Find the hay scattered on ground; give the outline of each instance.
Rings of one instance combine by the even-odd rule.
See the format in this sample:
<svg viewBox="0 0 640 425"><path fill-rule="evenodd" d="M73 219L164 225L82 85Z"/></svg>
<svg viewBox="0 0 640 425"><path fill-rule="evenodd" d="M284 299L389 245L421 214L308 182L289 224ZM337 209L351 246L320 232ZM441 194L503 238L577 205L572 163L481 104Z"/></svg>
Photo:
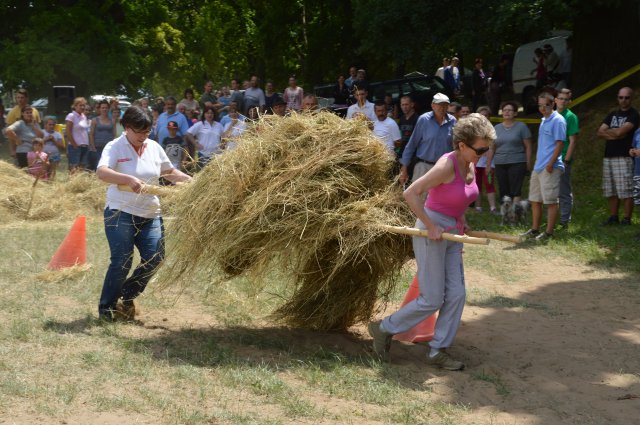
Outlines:
<svg viewBox="0 0 640 425"><path fill-rule="evenodd" d="M3 182L3 193L0 197L0 221L5 224L15 221L31 220L36 221L42 221L64 219L72 219L80 214L91 215L100 213L104 209L105 195L107 185L97 180L93 173L78 173L66 181L47 182L39 180L34 190L33 185L35 179L24 171L19 169L5 161L0 161L0 177ZM33 195L33 201L29 210L29 205Z"/></svg>
<svg viewBox="0 0 640 425"><path fill-rule="evenodd" d="M39 273L34 276L36 280L43 282L50 283L58 283L67 280L77 280L84 276L93 266L90 264L83 264L69 267L54 271L44 271Z"/></svg>
<svg viewBox="0 0 640 425"><path fill-rule="evenodd" d="M286 118L264 116L254 131L245 133L238 143L238 149L215 158L174 200L171 213L175 218L169 225L169 254L161 275L161 282L190 284L189 278L198 272L223 271L228 278L247 273L259 283L273 265L283 269L290 278L294 288L292 295L274 314L291 326L318 329L344 329L358 322L368 320L375 311L376 301L387 296L393 288L400 271L410 252L410 238L381 231L379 224L404 225L413 221L411 213L401 198L400 190L389 181L389 171L394 161L383 144L374 138L364 122L344 120L330 113L296 114Z"/></svg>

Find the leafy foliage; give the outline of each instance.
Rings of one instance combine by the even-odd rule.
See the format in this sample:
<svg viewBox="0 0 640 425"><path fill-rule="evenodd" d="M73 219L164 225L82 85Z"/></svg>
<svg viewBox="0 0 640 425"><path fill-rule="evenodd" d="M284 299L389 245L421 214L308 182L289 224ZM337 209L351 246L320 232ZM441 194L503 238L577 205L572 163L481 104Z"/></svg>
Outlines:
<svg viewBox="0 0 640 425"><path fill-rule="evenodd" d="M79 93L121 91L133 96L143 92L162 94L181 93L184 88L195 84L197 91L204 80L211 79L219 86L233 77L246 78L252 73L274 81L277 89L282 90L289 74L296 74L300 83L307 87L322 81L333 80L351 65L367 68L373 79L396 77L414 70L429 72L438 66L443 55L458 54L469 67L474 57L483 56L490 65L501 52L513 52L519 44L542 37L552 29L592 28L603 8L633 10L639 0L605 2L601 0L579 3L575 0L543 0L500 2L485 0L461 0L452 5L424 0L349 0L306 0L282 1L254 0L107 0L97 3L90 0L65 0L20 2L0 0L0 84L3 91L21 86L29 88L34 95L48 94L51 84L73 84Z"/></svg>

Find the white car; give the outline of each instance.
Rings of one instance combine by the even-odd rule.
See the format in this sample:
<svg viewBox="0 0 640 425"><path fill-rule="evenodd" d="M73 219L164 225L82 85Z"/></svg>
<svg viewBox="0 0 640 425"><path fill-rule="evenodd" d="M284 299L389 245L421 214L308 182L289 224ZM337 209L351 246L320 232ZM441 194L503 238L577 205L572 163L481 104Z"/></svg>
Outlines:
<svg viewBox="0 0 640 425"><path fill-rule="evenodd" d="M512 79L514 94L521 99L525 112L533 112L537 110L537 93L535 71L536 65L533 59L535 56L534 52L536 48L541 48L545 45L551 45L556 54L560 57L564 54L566 47L566 39L571 35L570 31L565 33L549 38L532 42L519 46L515 53L512 66ZM558 89L563 87L555 86Z"/></svg>

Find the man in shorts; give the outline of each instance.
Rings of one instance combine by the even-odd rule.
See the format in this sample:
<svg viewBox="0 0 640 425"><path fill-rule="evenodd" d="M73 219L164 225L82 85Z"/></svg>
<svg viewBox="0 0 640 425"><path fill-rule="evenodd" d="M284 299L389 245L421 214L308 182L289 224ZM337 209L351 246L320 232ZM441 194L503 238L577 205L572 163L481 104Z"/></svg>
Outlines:
<svg viewBox="0 0 640 425"><path fill-rule="evenodd" d="M560 184L561 177L564 169L561 153L566 135L566 121L558 112L553 110L555 95L545 90L538 97L538 109L543 116L540 124L536 160L530 181L529 198L532 211L532 228L522 235L527 238L533 238L537 241L546 241L553 236L555 224L557 219ZM547 206L547 223L545 232L540 232L543 204Z"/></svg>
<svg viewBox="0 0 640 425"><path fill-rule="evenodd" d="M632 146L632 141L635 130L639 127L640 117L637 111L631 107L632 89L628 87L624 87L619 90L617 98L619 109L607 115L597 132L597 136L605 140L605 151L603 161L603 179L602 186L604 196L608 198L610 216L602 225L630 225L634 205L632 196L633 176L633 161L629 153ZM623 201L624 209L624 218L620 221L618 213L621 200Z"/></svg>

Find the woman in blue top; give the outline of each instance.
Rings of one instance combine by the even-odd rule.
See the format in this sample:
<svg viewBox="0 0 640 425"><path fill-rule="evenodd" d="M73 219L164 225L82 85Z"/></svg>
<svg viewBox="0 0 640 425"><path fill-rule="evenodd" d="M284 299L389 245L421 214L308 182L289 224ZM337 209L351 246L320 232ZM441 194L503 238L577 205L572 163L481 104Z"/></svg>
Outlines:
<svg viewBox="0 0 640 425"><path fill-rule="evenodd" d="M109 102L104 99L98 102L97 107L98 116L91 120L91 126L89 136L89 168L94 171L95 171L102 154L102 152L107 143L116 138L116 130L115 119L108 116L109 110Z"/></svg>

